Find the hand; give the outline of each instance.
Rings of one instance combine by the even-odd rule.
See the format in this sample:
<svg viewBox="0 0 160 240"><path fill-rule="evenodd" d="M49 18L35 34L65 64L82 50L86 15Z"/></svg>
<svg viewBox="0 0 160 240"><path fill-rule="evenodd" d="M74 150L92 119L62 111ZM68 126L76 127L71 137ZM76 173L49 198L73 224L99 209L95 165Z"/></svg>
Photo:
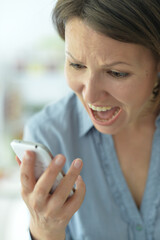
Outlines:
<svg viewBox="0 0 160 240"><path fill-rule="evenodd" d="M35 154L31 151L27 151L21 165L21 176L22 192L22 196L25 202L29 209L31 215L30 230L35 240L65 240L65 229L69 221L73 215L80 207L84 199L85 193L85 185L80 175L79 175L83 165L82 160L76 159L72 162L71 166L68 172L62 180L52 195L49 193L52 186L58 174L62 169L65 163L65 157L60 154L53 158L53 159L49 166L46 170L36 182L34 174ZM75 183L76 183L76 191L72 196L68 198L69 195Z"/></svg>

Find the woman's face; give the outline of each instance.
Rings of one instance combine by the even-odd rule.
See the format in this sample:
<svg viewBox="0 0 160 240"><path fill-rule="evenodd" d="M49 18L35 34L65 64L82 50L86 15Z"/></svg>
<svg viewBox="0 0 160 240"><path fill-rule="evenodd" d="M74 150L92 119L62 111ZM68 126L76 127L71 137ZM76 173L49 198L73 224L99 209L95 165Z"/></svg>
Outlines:
<svg viewBox="0 0 160 240"><path fill-rule="evenodd" d="M65 71L68 84L72 90L76 93L86 109L94 125L100 132L108 134L115 134L123 129L137 124L141 120L144 112L147 108L157 76L159 70L159 66L152 54L150 50L140 45L120 42L98 33L88 26L83 23L80 19L75 18L67 22L66 26L65 41L66 60L65 65ZM148 111L148 116L153 114L151 110Z"/></svg>

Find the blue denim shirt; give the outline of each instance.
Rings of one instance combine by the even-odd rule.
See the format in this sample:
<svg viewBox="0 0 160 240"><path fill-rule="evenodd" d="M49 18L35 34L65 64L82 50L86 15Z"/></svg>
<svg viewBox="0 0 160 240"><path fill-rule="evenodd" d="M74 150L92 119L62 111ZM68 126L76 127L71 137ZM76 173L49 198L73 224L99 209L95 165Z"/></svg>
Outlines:
<svg viewBox="0 0 160 240"><path fill-rule="evenodd" d="M72 161L78 157L82 159L84 164L81 174L86 186L86 195L83 203L80 209L75 214L70 221L66 230L66 240L144 240L160 240L160 116L156 121L156 130L154 135L149 173L143 198L140 209L138 209L128 187L120 167L115 150L113 140L111 135L103 134L97 131L94 127L85 109L74 93L71 93L63 99L56 103L48 105L40 112L31 118L25 128L24 135L24 140L36 141L44 144L49 148L53 155L60 153L64 154L67 159L64 171L68 170Z"/></svg>

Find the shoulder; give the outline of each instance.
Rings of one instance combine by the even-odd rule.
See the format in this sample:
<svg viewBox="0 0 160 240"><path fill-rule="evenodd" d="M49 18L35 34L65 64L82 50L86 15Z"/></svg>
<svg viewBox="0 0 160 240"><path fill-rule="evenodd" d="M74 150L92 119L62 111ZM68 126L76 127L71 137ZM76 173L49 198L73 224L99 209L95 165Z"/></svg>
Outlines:
<svg viewBox="0 0 160 240"><path fill-rule="evenodd" d="M32 116L27 123L27 125L33 128L42 126L44 127L51 124L52 125L56 124L59 125L64 126L64 125L68 120L72 120L70 118L71 114L73 117L73 114L76 115L77 108L76 107L77 103L77 99L75 95L70 93L70 94L65 97L61 99L57 102L53 103L51 103L46 106L39 112Z"/></svg>
<svg viewBox="0 0 160 240"><path fill-rule="evenodd" d="M24 139L28 141L34 141L42 143L49 147L51 149L52 144L56 145L58 150L60 148L57 146L62 146L64 141L69 141L69 139L74 138L79 135L80 113L79 115L80 108L84 107L77 102L79 101L74 93L69 93L68 95L57 102L55 103L50 104L46 106L39 112L30 118L26 125L24 129Z"/></svg>

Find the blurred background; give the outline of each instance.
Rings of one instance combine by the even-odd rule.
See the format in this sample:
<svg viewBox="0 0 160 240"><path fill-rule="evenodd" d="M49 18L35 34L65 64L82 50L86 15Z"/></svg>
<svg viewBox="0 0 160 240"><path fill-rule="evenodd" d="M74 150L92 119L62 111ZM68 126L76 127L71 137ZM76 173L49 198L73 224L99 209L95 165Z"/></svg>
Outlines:
<svg viewBox="0 0 160 240"><path fill-rule="evenodd" d="M0 0L0 239L7 240L18 240L27 239L28 221L28 212L21 198L20 193L19 168L15 160L15 156L10 146L11 139L22 138L23 130L24 125L30 116L52 101L56 101L68 93L69 90L66 84L63 71L64 59L64 44L57 34L52 24L51 16L55 1L51 0Z"/></svg>

